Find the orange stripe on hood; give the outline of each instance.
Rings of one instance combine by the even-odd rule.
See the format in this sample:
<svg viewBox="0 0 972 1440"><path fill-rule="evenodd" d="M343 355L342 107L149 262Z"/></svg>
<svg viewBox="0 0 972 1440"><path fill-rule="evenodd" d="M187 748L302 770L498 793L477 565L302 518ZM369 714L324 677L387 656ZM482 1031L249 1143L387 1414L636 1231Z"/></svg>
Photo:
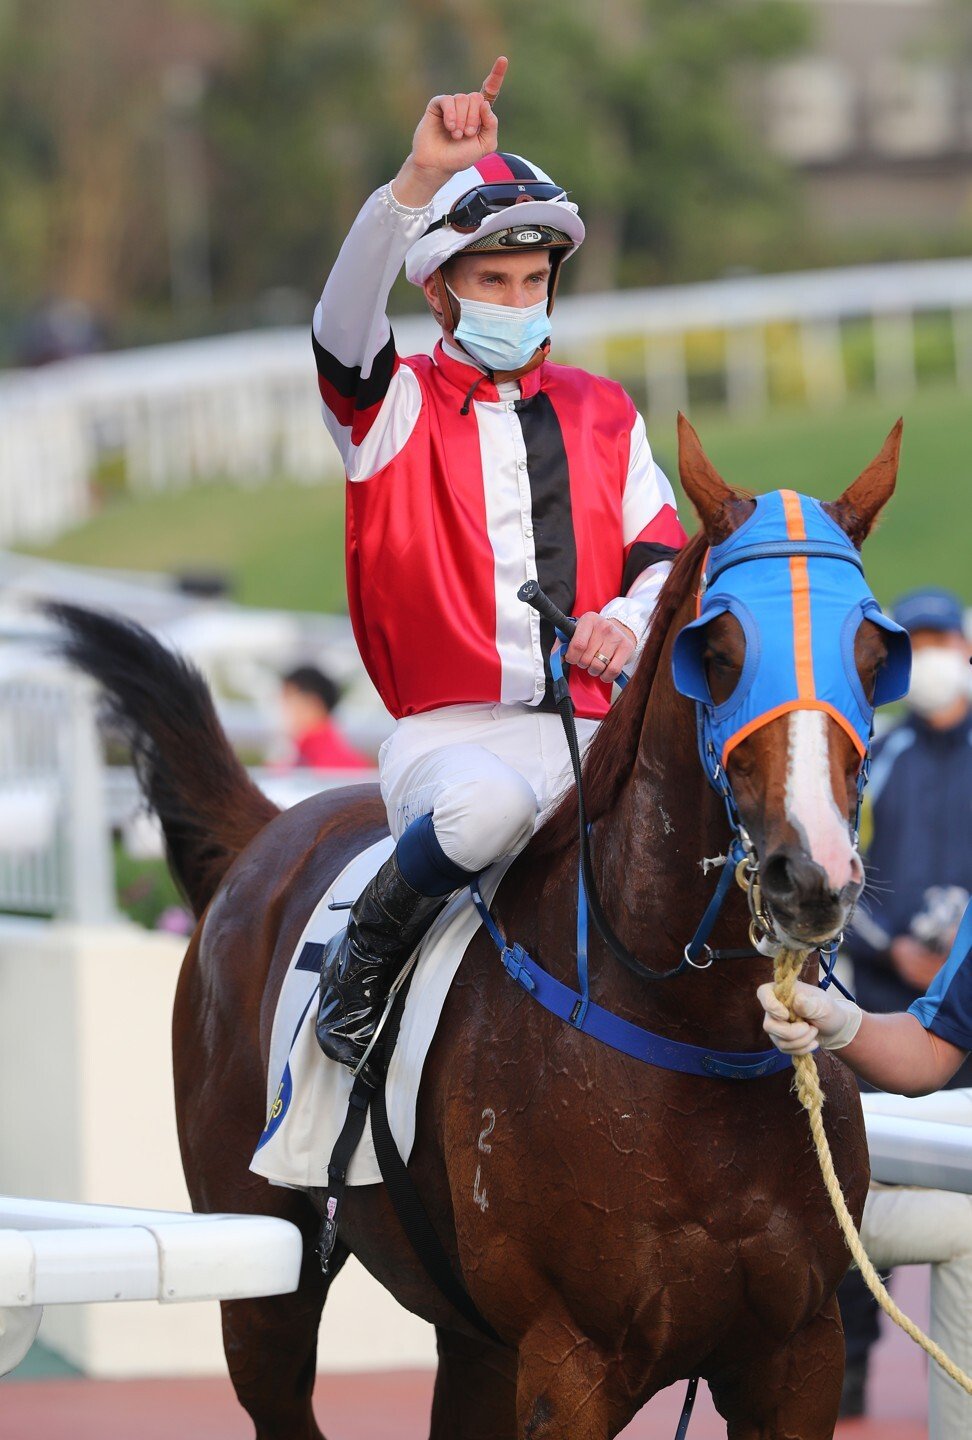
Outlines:
<svg viewBox="0 0 972 1440"><path fill-rule="evenodd" d="M801 700L816 699L813 669L809 570L807 556L791 556L789 563L792 593L794 649L798 695ZM783 504L788 538L792 541L804 541L807 536L799 496L794 492L783 489L780 493Z"/></svg>

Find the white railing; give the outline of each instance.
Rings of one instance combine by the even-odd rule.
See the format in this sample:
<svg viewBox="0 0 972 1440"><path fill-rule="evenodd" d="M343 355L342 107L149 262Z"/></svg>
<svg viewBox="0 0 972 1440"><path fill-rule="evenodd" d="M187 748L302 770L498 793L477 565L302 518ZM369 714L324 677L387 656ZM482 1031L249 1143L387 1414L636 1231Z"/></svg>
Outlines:
<svg viewBox="0 0 972 1440"><path fill-rule="evenodd" d="M291 1293L298 1287L304 1242L297 1227L282 1219L251 1215L202 1215L0 1197L0 1376L21 1362L36 1336L45 1305L117 1301L154 1300L164 1304L217 1299L235 1299Z"/></svg>
<svg viewBox="0 0 972 1440"><path fill-rule="evenodd" d="M323 429L307 328L218 337L66 362L38 371L0 376L0 544L43 540L87 518L93 508L93 476L108 459L133 493L175 489L220 477L251 486L279 473L309 484L340 479L337 455ZM560 300L555 319L556 358L620 377L647 395L649 408L663 423L688 404L693 336L713 335L716 351L707 364L719 371L727 404L737 412L758 411L770 402L773 327L790 327L798 390L810 404L827 404L842 396L848 386L842 332L844 322L862 320L870 323L876 389L887 396L905 394L917 384L915 319L940 313L950 324L954 379L972 388L972 260L958 259L743 278ZM394 321L398 348L406 354L430 349L437 333L429 319L410 317Z"/></svg>
<svg viewBox="0 0 972 1440"><path fill-rule="evenodd" d="M868 1111L865 1095L865 1118L873 1179L882 1183L972 1193L972 1140L967 1127Z"/></svg>
<svg viewBox="0 0 972 1440"><path fill-rule="evenodd" d="M51 667L42 678L0 681L0 912L46 916L96 925L116 918L112 832L126 835L141 858L162 855L164 850L159 822L146 812L134 772L128 767L105 766L97 725L97 691L85 678ZM325 789L377 781L377 770L252 769L250 774L275 803L285 809Z"/></svg>
<svg viewBox="0 0 972 1440"><path fill-rule="evenodd" d="M106 815L100 743L96 729L94 688L78 675L54 673L42 680L9 680L0 682L0 910L48 915L95 924L112 918L115 912L111 837Z"/></svg>
<svg viewBox="0 0 972 1440"><path fill-rule="evenodd" d="M155 1300L162 1304L292 1293L297 1288L303 1247L301 1233L290 1223L266 1216L204 1215L0 1197L0 1375L7 1373L22 1361L36 1337L44 1306L109 1301ZM967 1125L938 1123L867 1111L868 1097L864 1098L873 1179L972 1193L972 1139Z"/></svg>

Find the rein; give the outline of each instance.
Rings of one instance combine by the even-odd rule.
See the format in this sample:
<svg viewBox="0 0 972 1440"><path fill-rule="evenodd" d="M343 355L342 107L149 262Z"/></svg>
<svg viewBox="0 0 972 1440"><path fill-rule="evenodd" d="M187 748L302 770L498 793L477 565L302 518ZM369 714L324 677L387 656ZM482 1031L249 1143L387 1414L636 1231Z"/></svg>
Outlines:
<svg viewBox="0 0 972 1440"><path fill-rule="evenodd" d="M508 974L538 1003L576 1029L606 1045L644 1063L679 1072L731 1080L753 1080L789 1069L789 1059L774 1048L756 1052L718 1051L669 1039L625 1020L590 1000L588 968L588 914L612 953L636 976L653 980L671 979L689 969L706 970L716 959L755 958L759 950L711 950L706 942L734 879L741 883L753 872L752 846L745 832L731 842L717 889L679 963L665 972L646 968L615 934L599 902L590 855L589 830L584 803L580 754L572 704L559 650L550 656L556 703L564 726L577 790L579 818L579 859L577 921L577 991L554 978L517 943L510 944L496 925L475 880L470 886L471 898ZM553 623L560 639L568 643L577 622L560 611L534 581L530 581L517 593Z"/></svg>
<svg viewBox="0 0 972 1440"><path fill-rule="evenodd" d="M552 651L550 659L555 704L563 724L577 793L579 844L579 933L581 908L588 910L597 930L615 958L636 977L654 982L677 977L690 968L705 970L716 960L756 958L763 953L757 948L713 950L706 943L734 879L750 894L750 907L753 911L752 894L758 868L751 839L740 821L727 779L721 770L722 785L715 785L725 802L730 826L735 834L726 856L714 861L724 865L723 874L695 932L685 948L680 963L663 972L644 965L619 939L603 911L594 877L590 849L590 827L586 818L579 745L577 736L573 703L564 671L561 651ZM566 615L545 595L536 581L529 581L518 590L518 598L531 606L553 625L560 640L568 645L576 629L576 620ZM586 924L583 947L586 976ZM628 682L624 674L617 679L620 687Z"/></svg>
<svg viewBox="0 0 972 1440"><path fill-rule="evenodd" d="M705 870L722 865L723 875L678 965L661 972L646 966L632 954L614 932L602 908L594 879L590 850L590 826L586 820L581 761L572 701L559 648L550 658L555 703L565 731L577 796L579 828L578 924L578 970L583 994L587 993L587 911L612 954L637 977L653 981L675 978L689 967L705 971L714 961L772 957L780 948L773 938L772 922L763 908L759 883L759 867L753 843L739 815L726 771L719 761L701 706L697 706L697 743L701 763L709 784L723 801L733 838L725 855L703 863ZM745 891L750 912L750 948L713 949L706 943L734 881ZM563 644L569 644L578 623L555 605L533 579L521 586L516 595L551 623ZM833 985L848 1001L854 998L834 973L842 934L818 949L822 968L821 990ZM832 556L837 547L825 545L762 544L740 552L745 559L800 552ZM869 749L858 772L854 843L858 843L862 803L870 772ZM713 571L716 576L738 562L732 558ZM840 555L840 559L848 559L861 570L860 558ZM616 683L623 689L629 678L622 672Z"/></svg>
<svg viewBox="0 0 972 1440"><path fill-rule="evenodd" d="M771 923L762 908L758 882L758 867L752 842L740 819L725 772L718 764L705 770L708 780L723 798L733 836L726 854L707 864L724 866L718 885L679 963L665 971L652 970L636 958L615 934L601 906L594 878L583 790L580 753L572 702L559 650L550 654L555 698L565 731L577 793L579 825L579 846L576 956L578 984L576 991L551 975L518 943L509 943L495 922L475 880L469 887L471 898L509 976L547 1010L591 1037L639 1061L675 1071L732 1080L757 1079L789 1069L789 1060L774 1047L760 1052L718 1051L669 1039L625 1020L590 1000L588 964L588 916L615 957L636 976L654 981L671 979L690 969L707 970L714 961L765 956ZM734 880L746 891L752 918L750 931L753 949L714 950L706 943ZM577 622L560 611L533 580L523 585L517 595L552 623L562 643L569 643ZM838 941L821 950L825 987L832 982L846 995L833 973Z"/></svg>

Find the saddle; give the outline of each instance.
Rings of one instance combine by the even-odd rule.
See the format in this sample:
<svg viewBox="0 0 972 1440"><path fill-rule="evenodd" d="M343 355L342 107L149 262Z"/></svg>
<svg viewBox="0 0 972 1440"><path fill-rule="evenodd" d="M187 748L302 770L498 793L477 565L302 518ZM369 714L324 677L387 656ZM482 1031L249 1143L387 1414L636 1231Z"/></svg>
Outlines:
<svg viewBox="0 0 972 1440"><path fill-rule="evenodd" d="M346 904L355 898L392 851L392 841L388 837L358 854L334 880L313 911L297 944L280 991L273 1023L267 1078L267 1121L249 1168L272 1183L293 1188L319 1188L325 1184L328 1163L346 1117L352 1089L351 1072L323 1056L314 1034L320 965L325 944L346 922ZM449 903L419 947L413 977L403 1007L397 1044L388 1060L387 1104L390 1129L401 1154L407 1161L415 1140L416 1104L423 1069L451 983L480 922L466 891L459 893ZM377 1184L382 1178L369 1121L348 1168L348 1185ZM483 876L484 889L491 900L504 871L502 863Z"/></svg>

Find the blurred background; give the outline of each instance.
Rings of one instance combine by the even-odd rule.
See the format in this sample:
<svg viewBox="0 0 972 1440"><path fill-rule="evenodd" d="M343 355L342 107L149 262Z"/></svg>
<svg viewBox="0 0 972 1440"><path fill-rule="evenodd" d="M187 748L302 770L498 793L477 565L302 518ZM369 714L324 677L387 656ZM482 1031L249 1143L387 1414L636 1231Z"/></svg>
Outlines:
<svg viewBox="0 0 972 1440"><path fill-rule="evenodd" d="M135 1136L166 1076L164 1044L143 1096L115 1103L113 1125L132 1124L125 1142L91 1129L63 1099L89 1083L76 1067L133 1023L116 998L141 1006L150 973L165 1011L186 924L122 749L97 733L92 695L47 658L35 600L55 596L116 609L152 627L203 666L238 750L282 804L348 776L305 751L280 680L300 667L325 673L338 731L366 768L391 725L360 666L345 614L342 475L320 417L308 322L330 264L363 198L397 171L430 94L478 85L497 52L512 60L498 109L503 147L531 156L570 190L588 225L588 242L566 269L553 325L554 356L620 379L646 412L653 449L674 480L674 413L686 408L725 477L757 491L781 484L832 497L865 466L900 412L906 419L900 490L866 558L881 601L931 581L968 596L966 511L972 372L972 7L964 0L562 0L555 5L509 0L113 0L0 0L0 912L0 1014L18 1017L0 1047L0 1090L21 1085L25 1067L45 1072L28 1127L0 1137L0 1189L65 1198L184 1204L172 1139L162 1171ZM62 1026L23 1027L24 1012L58 1012L57 987L83 987L119 935L118 960L82 1039ZM391 300L399 351L427 349L436 338L417 291L400 280ZM96 1373L130 1373L89 1335L76 1315L53 1337L71 1363ZM140 1163L106 1164L105 1153L132 1145ZM172 1127L166 1091L157 1124Z"/></svg>

